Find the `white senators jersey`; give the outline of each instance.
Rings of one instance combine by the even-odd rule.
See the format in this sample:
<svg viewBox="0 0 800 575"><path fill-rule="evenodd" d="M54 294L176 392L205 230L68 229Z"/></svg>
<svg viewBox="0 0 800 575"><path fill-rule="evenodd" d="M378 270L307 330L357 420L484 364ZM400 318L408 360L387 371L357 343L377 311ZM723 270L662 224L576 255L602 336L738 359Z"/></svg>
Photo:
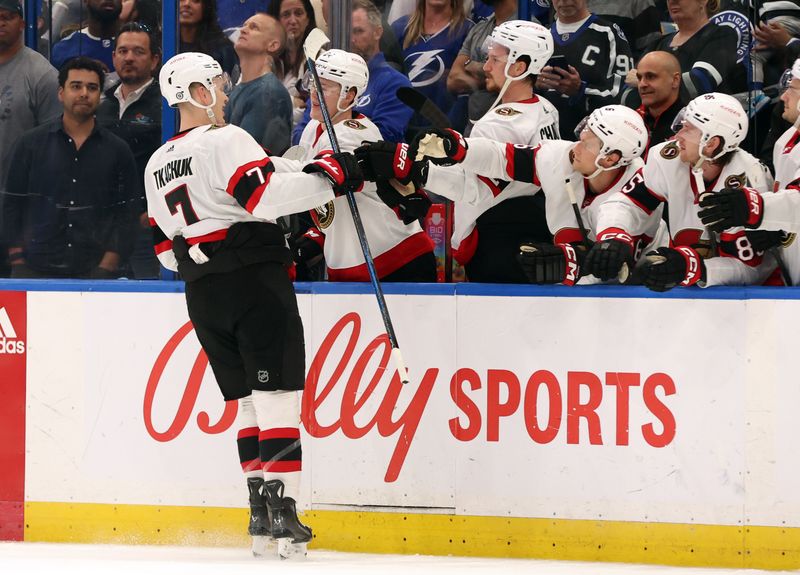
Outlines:
<svg viewBox="0 0 800 575"><path fill-rule="evenodd" d="M638 234L655 209L667 202L672 246L695 246L708 240L708 234L697 214L699 197L702 193L747 186L763 193L772 186L772 178L765 166L744 150L736 150L717 178L711 182L702 182L706 189L698 189L697 179L692 172L690 165L680 160L678 144L674 141L667 141L651 148L639 182L602 211L599 225L603 231L608 228L621 229L632 235ZM773 259L753 250L742 228L729 228L718 235L718 258L706 260L707 274L706 286L726 284L733 285L761 283L774 266Z"/></svg>
<svg viewBox="0 0 800 575"><path fill-rule="evenodd" d="M774 193L764 194L764 214L759 229L770 230L783 230L791 233L784 243L781 253L788 272L791 285L800 285L800 247L795 233L800 233L800 144L800 130L792 126L777 140L773 152L775 175Z"/></svg>
<svg viewBox="0 0 800 575"><path fill-rule="evenodd" d="M490 177L504 177L533 184L541 189L546 199L545 204L547 223L556 244L581 242L583 237L567 191L567 185L572 185L589 240L594 241L599 230L598 223L601 206L633 187L641 178L642 161L637 159L622 170L619 176L606 190L596 193L591 190L587 179L573 168L570 161L570 153L576 142L559 140L543 142L535 147L500 143L480 138L469 138L467 154L461 165L465 170L479 170ZM664 244L666 232L661 217L661 209L656 208L647 218L641 230L632 235L637 258L644 252Z"/></svg>
<svg viewBox="0 0 800 575"><path fill-rule="evenodd" d="M334 195L328 180L323 175L298 173L276 174L273 162L251 136L241 128L231 125L220 127L205 125L180 133L164 144L152 155L145 170L145 186L149 216L154 229L155 250L162 265L177 272L177 262L172 251L172 238L181 234L190 245L222 240L233 223L252 221L273 221L278 217L307 210L332 200Z"/></svg>
<svg viewBox="0 0 800 575"><path fill-rule="evenodd" d="M364 182L363 187L354 194L379 279L390 274L423 254L433 251L433 242L416 221L405 226L400 216L379 198L374 182ZM305 236L322 245L329 281L369 281L369 276L346 196L341 196L321 204L310 211L317 229L310 229ZM353 118L333 124L341 152L351 152L364 143L383 140L379 130L366 116L358 114ZM317 156L332 153L330 141L323 124L312 119L301 134L300 145L307 151L306 162Z"/></svg>
<svg viewBox="0 0 800 575"><path fill-rule="evenodd" d="M425 187L433 192L458 202L454 209L454 223L451 245L456 252L457 259L463 263L470 259L469 254L459 253L463 246L474 246L475 242L465 240L475 234L476 221L482 214L503 201L517 197L535 194L540 188L529 183L509 181L507 177L493 178L483 173L466 173L459 165L440 167L431 165ZM485 114L473 127L471 136L486 138L495 141L534 146L545 140L555 140L559 138L559 119L557 110L548 100L536 96L527 100L499 105ZM462 203L452 195L464 192L470 195L478 193L483 200L478 203ZM466 192L466 187L477 187L476 192Z"/></svg>

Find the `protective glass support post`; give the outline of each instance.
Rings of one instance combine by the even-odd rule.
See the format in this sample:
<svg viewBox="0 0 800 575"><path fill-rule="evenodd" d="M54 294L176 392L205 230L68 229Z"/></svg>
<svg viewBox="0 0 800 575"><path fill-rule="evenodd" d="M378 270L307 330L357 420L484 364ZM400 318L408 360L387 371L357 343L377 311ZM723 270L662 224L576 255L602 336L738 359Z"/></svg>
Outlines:
<svg viewBox="0 0 800 575"><path fill-rule="evenodd" d="M179 31L178 14L178 8L179 0L162 0L162 64L168 60L178 52ZM162 99L162 127L161 138L163 142L170 138L177 130L175 110L168 105L165 99Z"/></svg>
<svg viewBox="0 0 800 575"><path fill-rule="evenodd" d="M25 24L24 42L27 47L38 52L38 24L41 5L39 1L35 0L24 0L23 5Z"/></svg>
<svg viewBox="0 0 800 575"><path fill-rule="evenodd" d="M329 6L331 17L328 26L329 37L331 38L331 47L348 51L350 50L349 40L351 32L351 0L342 0L329 2Z"/></svg>

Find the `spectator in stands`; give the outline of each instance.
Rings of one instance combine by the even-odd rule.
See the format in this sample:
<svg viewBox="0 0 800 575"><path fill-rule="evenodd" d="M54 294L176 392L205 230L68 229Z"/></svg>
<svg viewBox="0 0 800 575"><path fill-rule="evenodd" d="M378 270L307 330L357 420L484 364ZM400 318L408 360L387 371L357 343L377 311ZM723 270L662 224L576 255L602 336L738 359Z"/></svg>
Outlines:
<svg viewBox="0 0 800 575"><path fill-rule="evenodd" d="M180 35L179 52L199 52L207 54L214 58L228 75L235 79L238 71L238 60L232 43L224 34L217 20L217 0L179 0L179 15Z"/></svg>
<svg viewBox="0 0 800 575"><path fill-rule="evenodd" d="M661 37L661 31L659 13L655 6L654 0L588 0L588 8L591 12L620 27L630 46L633 56L637 59L655 43Z"/></svg>
<svg viewBox="0 0 800 575"><path fill-rule="evenodd" d="M447 87L450 92L457 94L468 94L468 117L471 122L476 122L483 116L493 103L496 95L487 91L485 75L483 68L486 56L483 52L483 43L498 24L517 18L518 0L497 0L494 4L494 12L492 16L478 22L468 33L458 55L454 61L447 79ZM464 135L471 134L472 123L468 123L465 128Z"/></svg>
<svg viewBox="0 0 800 575"><path fill-rule="evenodd" d="M54 38L53 44L72 31L79 29L86 10L83 0L43 0L41 14L38 28L40 35L38 50L41 54L49 56L51 44L50 37Z"/></svg>
<svg viewBox="0 0 800 575"><path fill-rule="evenodd" d="M155 34L160 38L161 32L161 0L123 0L122 9L120 20L123 26L128 23L137 22L146 26Z"/></svg>
<svg viewBox="0 0 800 575"><path fill-rule="evenodd" d="M647 54L641 59L637 68L638 89L641 105L637 110L642 116L650 134L649 147L653 146L671 138L674 134L671 127L674 119L684 105L680 99L681 70L678 60L670 52L656 51Z"/></svg>
<svg viewBox="0 0 800 575"><path fill-rule="evenodd" d="M10 150L24 132L58 117L61 112L61 106L57 98L58 82L57 72L43 56L23 45L24 22L21 0L0 0L0 214L6 193L5 183L10 167ZM0 277L9 275L6 259L7 250L0 244Z"/></svg>
<svg viewBox="0 0 800 575"><path fill-rule="evenodd" d="M654 50L668 51L675 55L680 63L682 72L680 89L682 101L687 102L702 94L713 92L735 94L744 92L748 89L745 66L737 63L737 53L738 41L737 33L730 27L717 25L708 19L719 9L719 0L670 0L667 5L671 17L678 27L677 31L664 36L656 43Z"/></svg>
<svg viewBox="0 0 800 575"><path fill-rule="evenodd" d="M113 41L120 26L119 18L122 7L121 0L86 0L88 20L86 27L67 36L53 46L50 61L59 70L69 59L79 56L86 56L101 61L107 71L113 70L112 54L113 50Z"/></svg>
<svg viewBox="0 0 800 575"><path fill-rule="evenodd" d="M132 248L136 209L140 207L141 183L137 180L135 161L127 143L96 123L94 115L98 106L105 73L101 64L91 58L75 57L60 69L58 96L63 105L63 117L26 132L12 150L11 163L14 167L7 177L7 195L3 213L3 230L8 248L12 277L39 278L49 277L107 279L116 277L121 264Z"/></svg>
<svg viewBox="0 0 800 575"><path fill-rule="evenodd" d="M555 105L559 112L561 137L572 138L576 127L594 109L619 102L622 92L626 75L633 65L629 46L618 27L588 11L587 0L552 0L557 19L550 28L556 45L551 65L544 68L537 78L536 89Z"/></svg>
<svg viewBox="0 0 800 575"><path fill-rule="evenodd" d="M285 49L279 60L281 66L278 74L292 98L293 108L293 123L297 123L302 119L306 106L308 95L298 84L301 82L306 69L305 64L305 56L303 52L303 44L309 32L317 26L314 10L309 0L274 0L270 5L268 13L280 22L285 29L287 38Z"/></svg>
<svg viewBox="0 0 800 575"><path fill-rule="evenodd" d="M280 155L290 146L292 123L292 101L287 90L274 73L274 59L282 52L286 39L285 31L277 20L265 13L258 13L245 20L235 45L241 68L241 82L233 89L225 108L226 121L244 129L263 147L269 150L270 154Z"/></svg>
<svg viewBox="0 0 800 575"><path fill-rule="evenodd" d="M218 23L228 36L233 32L240 28L249 18L260 11L264 10L269 3L269 0L265 4L264 0L218 0Z"/></svg>
<svg viewBox="0 0 800 575"><path fill-rule="evenodd" d="M115 41L114 66L121 81L106 91L105 98L98 107L96 118L98 124L108 129L128 144L136 161L138 181L143 181L145 167L151 155L161 145L161 95L159 86L153 75L159 64L160 52L158 37L148 27L134 22L123 25ZM137 279L158 279L160 267L154 252L151 228L147 215L146 200L142 194L138 208L139 224L134 250L130 258L130 275Z"/></svg>
<svg viewBox="0 0 800 575"><path fill-rule="evenodd" d="M466 120L466 98L460 98L460 102L447 91L447 75L473 23L464 16L463 0L417 0L415 9L410 17L406 16L400 18L391 25L397 38L401 40L405 64L411 84L432 100L439 108L448 112L451 124L456 130L463 130ZM422 128L430 123L416 113L412 118L408 136Z"/></svg>

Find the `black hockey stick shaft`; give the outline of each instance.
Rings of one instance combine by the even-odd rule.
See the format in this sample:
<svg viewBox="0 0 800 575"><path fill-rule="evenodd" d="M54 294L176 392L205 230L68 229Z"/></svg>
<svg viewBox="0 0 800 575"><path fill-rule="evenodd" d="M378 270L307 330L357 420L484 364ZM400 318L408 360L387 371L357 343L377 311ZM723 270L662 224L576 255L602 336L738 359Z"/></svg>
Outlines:
<svg viewBox="0 0 800 575"><path fill-rule="evenodd" d="M345 192L357 235L364 257L370 279L378 304L386 332L392 348L392 354L402 383L408 383L408 377L392 322L379 279L376 272L374 262L356 201L354 190L347 188ZM317 72L315 60L307 55L306 60L318 97L319 105L329 139L334 153L340 153L340 148L328 110L325 102L320 80Z"/></svg>

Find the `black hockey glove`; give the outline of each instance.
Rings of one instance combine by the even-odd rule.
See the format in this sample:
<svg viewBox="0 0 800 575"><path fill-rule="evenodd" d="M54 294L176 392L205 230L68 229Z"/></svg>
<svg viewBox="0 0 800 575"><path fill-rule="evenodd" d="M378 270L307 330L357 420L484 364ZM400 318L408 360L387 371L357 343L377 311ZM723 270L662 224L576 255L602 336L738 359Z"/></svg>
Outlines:
<svg viewBox="0 0 800 575"><path fill-rule="evenodd" d="M784 231L746 230L745 234L753 249L758 252L765 252L775 247L780 247L789 238L789 234Z"/></svg>
<svg viewBox="0 0 800 575"><path fill-rule="evenodd" d="M415 150L405 143L397 143L381 141L372 143L365 143L353 152L365 179L371 181L395 179L405 185L412 181L414 174L414 162Z"/></svg>
<svg viewBox="0 0 800 575"><path fill-rule="evenodd" d="M597 241L591 248L586 256L583 267L583 273L593 275L604 282L618 277L623 264L631 265L633 260L634 242L629 234L620 229L610 228L598 234Z"/></svg>
<svg viewBox="0 0 800 575"><path fill-rule="evenodd" d="M323 255L323 246L308 235L320 235L313 227L302 236L290 242L294 261L298 268L298 279L307 279L309 276L309 270L314 266L319 263Z"/></svg>
<svg viewBox="0 0 800 575"><path fill-rule="evenodd" d="M325 175L331 183L334 193L337 197L343 195L348 189L357 190L362 186L364 178L359 168L354 155L350 153L334 153L316 159L303 167L303 171L307 173L321 173Z"/></svg>
<svg viewBox="0 0 800 575"><path fill-rule="evenodd" d="M530 282L536 284L553 284L562 283L566 285L574 285L581 277L581 264L585 256L585 251L570 244L525 243L519 246L519 252L517 259L523 271Z"/></svg>
<svg viewBox="0 0 800 575"><path fill-rule="evenodd" d="M393 182L381 179L376 182L377 192L380 199L389 207L396 211L399 218L407 225L417 220L426 216L432 203L426 193L422 189L415 190L413 186L409 186L403 191L399 191L400 184L393 185Z"/></svg>
<svg viewBox="0 0 800 575"><path fill-rule="evenodd" d="M753 229L759 227L763 218L764 206L762 196L755 190L748 188L725 188L717 192L709 192L701 195L699 201L700 210L698 214L704 225L713 231L720 232L728 228L742 226Z"/></svg>
<svg viewBox="0 0 800 575"><path fill-rule="evenodd" d="M443 166L447 166L459 163L464 160L468 147L467 143L462 134L451 129L431 129L418 135L411 146L415 153L414 159L421 156L435 164Z"/></svg>
<svg viewBox="0 0 800 575"><path fill-rule="evenodd" d="M678 286L690 286L705 279L705 266L702 258L695 249L687 246L682 246L677 248L671 248L663 247L653 252L648 253L644 263L637 268L637 275L641 276L642 283L653 291L663 292Z"/></svg>

